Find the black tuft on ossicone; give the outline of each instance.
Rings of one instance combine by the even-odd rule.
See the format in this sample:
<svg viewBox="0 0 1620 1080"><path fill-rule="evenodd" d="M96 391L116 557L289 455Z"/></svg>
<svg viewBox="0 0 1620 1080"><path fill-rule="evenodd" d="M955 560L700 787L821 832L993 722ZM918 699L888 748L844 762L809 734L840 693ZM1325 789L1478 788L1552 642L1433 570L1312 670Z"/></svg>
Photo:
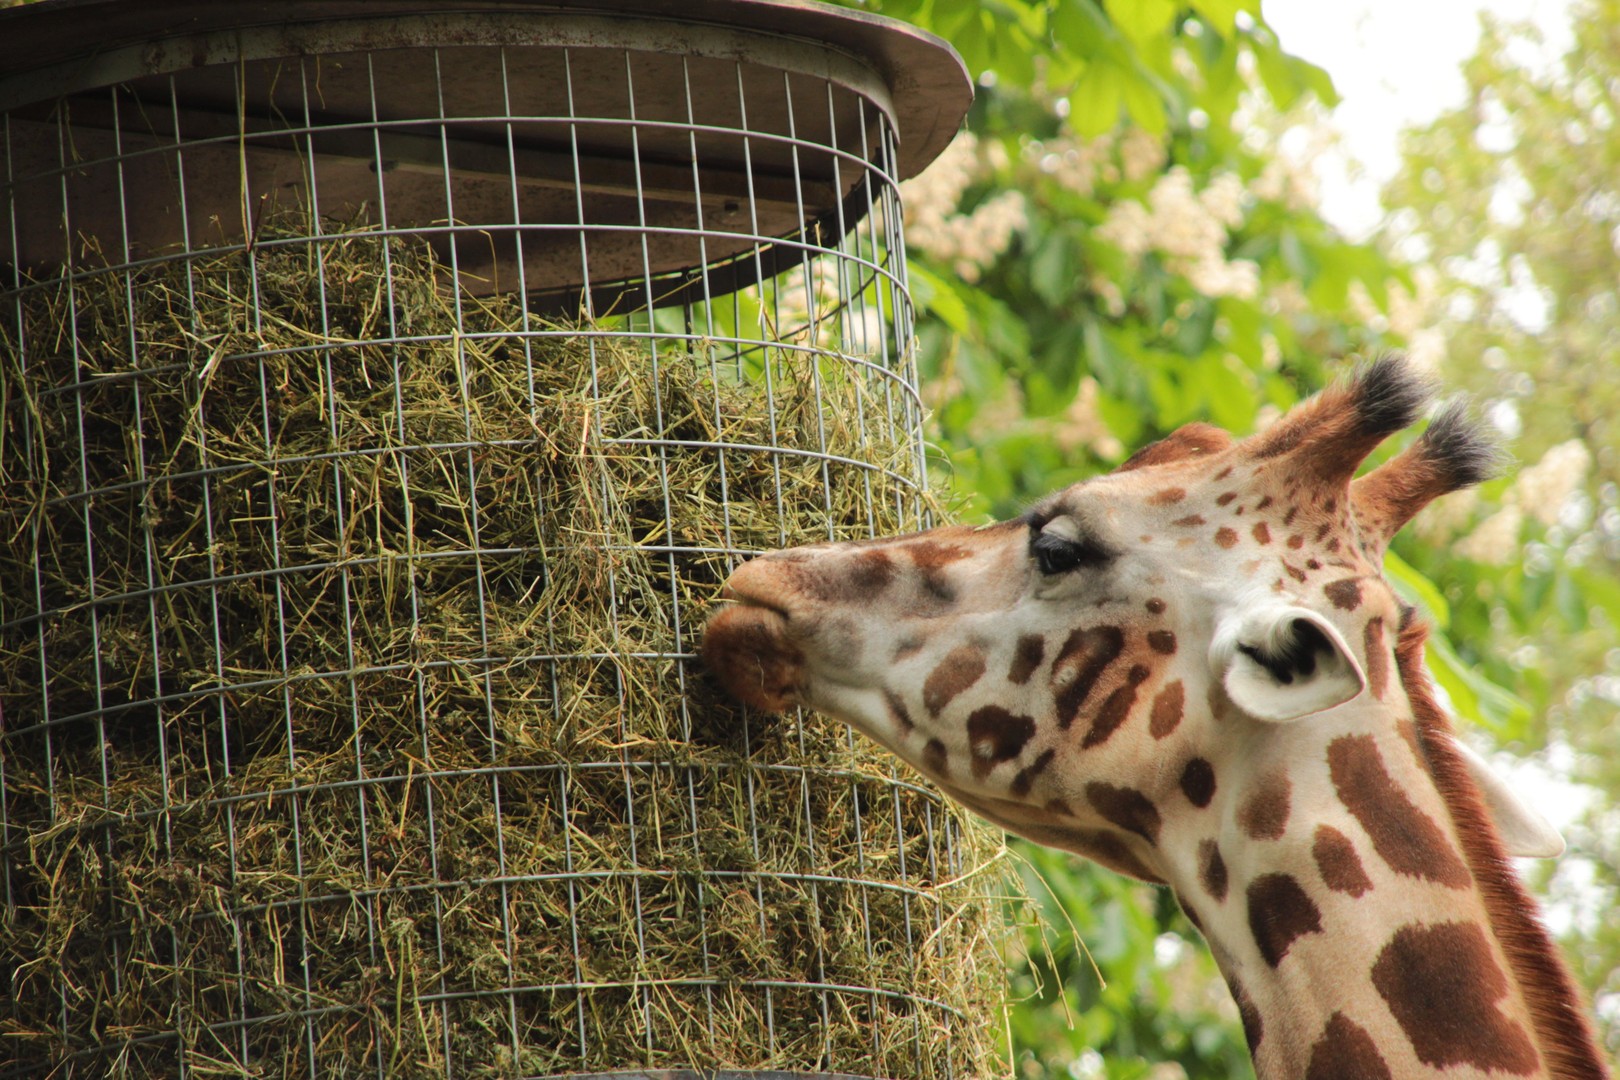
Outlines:
<svg viewBox="0 0 1620 1080"><path fill-rule="evenodd" d="M1446 487L1449 491L1465 488L1492 478L1500 472L1505 462L1505 455L1490 436L1482 424L1468 416L1466 400L1459 398L1448 403L1431 422L1419 441L1424 459L1432 463L1446 478Z"/></svg>
<svg viewBox="0 0 1620 1080"><path fill-rule="evenodd" d="M1430 379L1414 368L1402 354L1388 354L1359 369L1353 380L1354 400L1362 430L1370 435L1383 436L1404 429L1415 421L1433 396L1434 388Z"/></svg>

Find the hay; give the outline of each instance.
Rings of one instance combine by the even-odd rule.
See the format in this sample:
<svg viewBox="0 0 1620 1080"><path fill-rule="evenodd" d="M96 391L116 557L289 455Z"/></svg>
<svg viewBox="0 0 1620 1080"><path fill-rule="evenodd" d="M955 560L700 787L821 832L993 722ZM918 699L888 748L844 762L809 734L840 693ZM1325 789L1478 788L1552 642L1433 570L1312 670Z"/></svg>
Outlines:
<svg viewBox="0 0 1620 1080"><path fill-rule="evenodd" d="M920 496L881 387L842 363L781 349L740 359L661 341L657 364L621 318L579 328L526 322L516 301L458 302L425 247L366 234L284 244L269 227L256 250L25 291L0 345L0 523L13 555L0 558L0 691L4 898L0 1072L150 1075L517 1075L652 1066L823 1069L878 1076L981 1076L997 1071L998 912L978 872L1000 844L836 724L742 716L682 661L728 566L726 551L916 527ZM677 442L820 448L853 462Z"/></svg>

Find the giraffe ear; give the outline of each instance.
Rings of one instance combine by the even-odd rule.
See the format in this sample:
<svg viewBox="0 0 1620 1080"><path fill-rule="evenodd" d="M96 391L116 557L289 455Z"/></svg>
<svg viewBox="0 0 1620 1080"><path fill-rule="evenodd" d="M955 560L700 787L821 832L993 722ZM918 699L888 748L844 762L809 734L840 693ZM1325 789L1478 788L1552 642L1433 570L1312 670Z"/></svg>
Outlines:
<svg viewBox="0 0 1620 1080"><path fill-rule="evenodd" d="M1289 722L1339 705L1357 696L1366 686L1365 674L1333 624L1308 609L1282 603L1264 603L1246 606L1224 618L1215 631L1210 650L1210 663L1231 701L1249 715L1272 722Z"/></svg>
<svg viewBox="0 0 1620 1080"><path fill-rule="evenodd" d="M1565 851L1565 841L1548 819L1520 798L1509 785L1506 779L1461 740L1453 738L1453 743L1485 802L1508 854L1516 857L1555 858Z"/></svg>

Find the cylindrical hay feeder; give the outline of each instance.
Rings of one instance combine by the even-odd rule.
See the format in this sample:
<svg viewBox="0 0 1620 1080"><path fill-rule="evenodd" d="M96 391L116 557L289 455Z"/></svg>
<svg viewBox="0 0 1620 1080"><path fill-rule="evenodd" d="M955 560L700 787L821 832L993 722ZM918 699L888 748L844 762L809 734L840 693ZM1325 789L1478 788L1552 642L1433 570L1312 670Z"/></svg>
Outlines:
<svg viewBox="0 0 1620 1080"><path fill-rule="evenodd" d="M996 905L980 873L999 845L849 731L814 717L749 717L721 701L693 666L694 635L729 568L761 548L922 528L929 518L897 190L949 141L971 97L961 64L942 42L895 23L805 2L432 0L47 0L0 15L0 528L0 1075L536 1076L665 1068L907 1077L984 1076L997 1055Z"/></svg>

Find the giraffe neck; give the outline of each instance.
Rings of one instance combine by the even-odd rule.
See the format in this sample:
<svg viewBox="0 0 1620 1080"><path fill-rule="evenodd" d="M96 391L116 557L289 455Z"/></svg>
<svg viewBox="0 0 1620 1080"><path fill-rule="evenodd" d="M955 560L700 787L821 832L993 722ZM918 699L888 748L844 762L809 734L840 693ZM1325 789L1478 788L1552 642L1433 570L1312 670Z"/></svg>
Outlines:
<svg viewBox="0 0 1620 1080"><path fill-rule="evenodd" d="M1238 748L1246 784L1229 794L1212 835L1180 837L1181 865L1171 884L1205 934L1233 991L1261 1080L1512 1076L1568 1079L1606 1077L1573 985L1504 854L1450 737L1449 726L1422 684L1420 633L1400 649L1416 721L1373 733L1354 723L1295 727L1259 746Z"/></svg>

